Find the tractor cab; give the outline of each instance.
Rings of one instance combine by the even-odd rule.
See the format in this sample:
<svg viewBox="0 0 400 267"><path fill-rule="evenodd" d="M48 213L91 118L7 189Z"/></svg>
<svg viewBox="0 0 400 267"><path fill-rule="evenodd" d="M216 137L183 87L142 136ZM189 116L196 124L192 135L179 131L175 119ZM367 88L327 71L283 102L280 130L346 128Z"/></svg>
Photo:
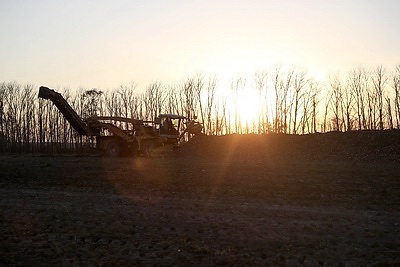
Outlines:
<svg viewBox="0 0 400 267"><path fill-rule="evenodd" d="M165 138L177 140L181 134L181 130L183 122L184 116L171 114L160 114L158 118L158 122L160 125L159 131L160 135L160 137L165 137Z"/></svg>

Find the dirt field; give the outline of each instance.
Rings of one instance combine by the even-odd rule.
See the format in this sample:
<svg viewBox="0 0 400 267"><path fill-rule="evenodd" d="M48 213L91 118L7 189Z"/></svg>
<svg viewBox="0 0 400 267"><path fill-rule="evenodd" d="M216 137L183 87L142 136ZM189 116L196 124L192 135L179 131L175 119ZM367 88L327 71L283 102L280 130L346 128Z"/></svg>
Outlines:
<svg viewBox="0 0 400 267"><path fill-rule="evenodd" d="M252 135L240 141L235 137L197 139L177 153L170 153L158 158L104 158L97 156L65 156L0 154L0 265L112 265L177 266L252 265L323 266L400 265L400 160L397 142L390 141L377 150L369 139L370 147L359 143L355 139L346 145L332 137L319 136L310 141L277 140L262 142ZM325 141L333 145L321 148ZM278 144L274 149L268 150L272 143ZM359 149L349 146L351 142ZM305 145L309 152L304 152Z"/></svg>

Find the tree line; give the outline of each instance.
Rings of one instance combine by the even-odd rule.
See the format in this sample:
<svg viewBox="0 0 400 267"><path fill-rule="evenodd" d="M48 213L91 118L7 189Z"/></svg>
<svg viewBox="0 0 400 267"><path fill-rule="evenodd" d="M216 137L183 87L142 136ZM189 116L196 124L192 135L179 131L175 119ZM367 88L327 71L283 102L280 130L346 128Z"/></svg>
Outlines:
<svg viewBox="0 0 400 267"><path fill-rule="evenodd" d="M196 119L203 124L205 134L212 135L255 133L259 134L268 133L302 134L333 131L400 129L400 124L400 65L389 71L382 66L371 69L360 67L344 73L331 74L325 81L318 81L301 68L285 69L279 66L270 71L258 71L251 77L238 76L231 79L229 83L222 85L216 76L210 77L200 74L188 78L175 85L165 85L159 82L150 83L144 90L138 90L136 84L132 83L110 90L88 89L71 90L66 88L55 88L83 118L94 116L116 116L150 120L163 113L183 115L190 119ZM1 82L0 87L0 151L49 152L57 152L80 148L94 141L89 138L78 135L51 102L37 97L38 87L31 84L20 84L16 82ZM258 106L258 112L251 119L243 117L243 108L239 107L243 96L251 91L257 93L257 100L253 104Z"/></svg>

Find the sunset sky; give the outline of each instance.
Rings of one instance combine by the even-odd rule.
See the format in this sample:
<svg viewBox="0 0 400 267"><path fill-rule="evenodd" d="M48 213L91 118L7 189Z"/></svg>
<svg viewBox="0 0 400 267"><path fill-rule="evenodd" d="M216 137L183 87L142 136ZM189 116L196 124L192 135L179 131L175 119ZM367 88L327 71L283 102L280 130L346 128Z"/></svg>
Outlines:
<svg viewBox="0 0 400 267"><path fill-rule="evenodd" d="M317 76L327 72L356 67L362 65L367 67L381 65L391 68L400 63L400 0L303 0L223 0L149 0L145 1L127 0L71 0L67 1L51 0L0 0L0 82L14 81L52 87L89 88L111 88L134 81L142 88L154 81L174 83L200 72L225 77L254 72L258 70L272 68L278 64L304 67Z"/></svg>

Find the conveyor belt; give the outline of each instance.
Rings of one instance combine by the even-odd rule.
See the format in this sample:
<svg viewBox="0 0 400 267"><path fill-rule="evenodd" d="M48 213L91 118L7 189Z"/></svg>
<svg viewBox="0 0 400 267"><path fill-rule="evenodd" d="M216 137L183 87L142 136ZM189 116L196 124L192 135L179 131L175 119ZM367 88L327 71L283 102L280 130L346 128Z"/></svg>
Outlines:
<svg viewBox="0 0 400 267"><path fill-rule="evenodd" d="M92 135L92 131L85 122L68 103L63 97L60 93L56 92L55 91L43 86L39 87L39 93L38 97L52 101L53 103L59 110L68 121L75 130L81 135Z"/></svg>

